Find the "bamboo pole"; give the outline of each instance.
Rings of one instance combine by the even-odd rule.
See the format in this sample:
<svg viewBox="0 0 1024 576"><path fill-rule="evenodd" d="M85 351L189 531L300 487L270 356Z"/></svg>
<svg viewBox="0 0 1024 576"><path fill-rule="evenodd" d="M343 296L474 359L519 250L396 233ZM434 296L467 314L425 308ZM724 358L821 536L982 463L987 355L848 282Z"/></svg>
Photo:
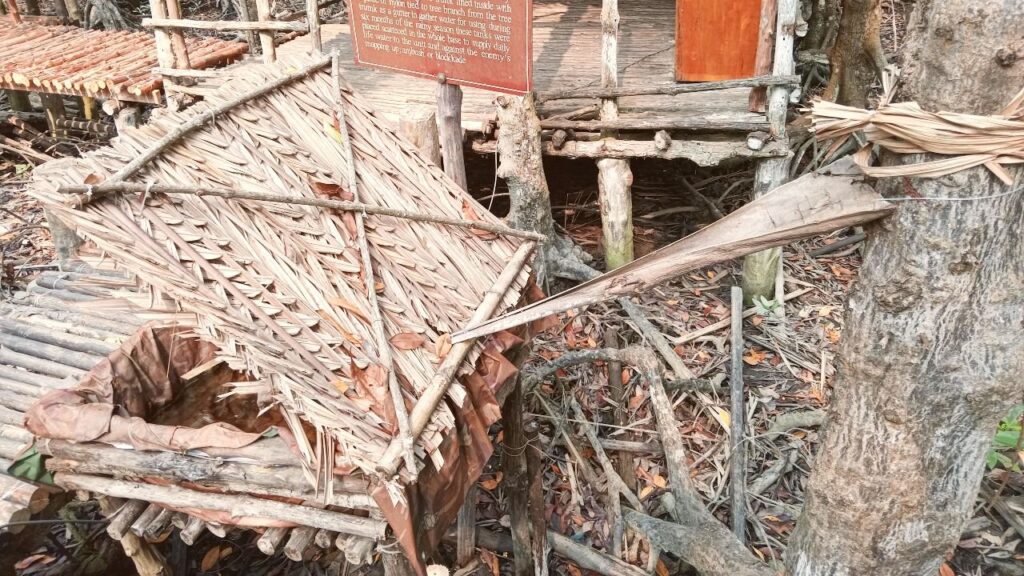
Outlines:
<svg viewBox="0 0 1024 576"><path fill-rule="evenodd" d="M606 269L617 268L633 260L633 235L631 185L632 174L628 160L615 158L602 158L597 161L599 198ZM619 24L618 0L603 0L602 12L601 88L618 87L617 57ZM617 137L614 126L618 118L618 106L616 98L604 98L601 102L599 125L613 124L601 135L608 140Z"/></svg>
<svg viewBox="0 0 1024 576"><path fill-rule="evenodd" d="M334 511L245 496L194 491L176 486L161 486L94 476L59 473L55 475L55 483L70 490L86 490L120 498L135 499L158 503L177 508L200 508L231 513L232 515L276 520L342 532L373 539L382 539L388 526L384 521L350 515Z"/></svg>
<svg viewBox="0 0 1024 576"><path fill-rule="evenodd" d="M354 212L357 241L360 251L363 276L379 362L387 372L388 387L398 428L398 438L402 442L406 464L411 471L416 469L416 461L413 439L410 432L409 417L395 365L380 306L377 297L376 283L369 243L365 231L364 212ZM332 58L333 93L340 137L340 143L347 161L346 176L349 191L355 201L359 201L358 177L341 95L339 58L336 53Z"/></svg>
<svg viewBox="0 0 1024 576"><path fill-rule="evenodd" d="M415 442L427 425L434 412L446 394L459 368L475 343L475 339L468 339L453 346L441 363L431 381L416 403L410 415L411 432ZM504 296L523 268L536 245L532 242L526 242L519 247L493 285L487 292L467 325L471 327L487 320L493 315ZM400 440L393 439L381 459L378 470L382 475L390 477L397 471L402 456L403 448ZM412 475L417 476L417 470L409 470Z"/></svg>
<svg viewBox="0 0 1024 576"><path fill-rule="evenodd" d="M731 290L731 347L730 398L731 403L730 438L731 455L730 464L730 495L732 531L741 544L746 542L746 495L745 491L746 481L745 408L743 378L743 359L744 340L742 331L743 321L743 291L739 286L733 286Z"/></svg>
<svg viewBox="0 0 1024 576"><path fill-rule="evenodd" d="M261 192L197 186L184 186L119 182L107 182L93 186L87 185L61 185L58 190L63 193L80 195L71 199L70 204L79 206L111 193L127 193L206 196L230 199L313 206L399 218L420 222L434 223L475 230L487 231L502 235L536 241L543 241L545 237L537 233L510 228L506 226L483 221L467 220L431 214L401 210L356 202L282 195Z"/></svg>

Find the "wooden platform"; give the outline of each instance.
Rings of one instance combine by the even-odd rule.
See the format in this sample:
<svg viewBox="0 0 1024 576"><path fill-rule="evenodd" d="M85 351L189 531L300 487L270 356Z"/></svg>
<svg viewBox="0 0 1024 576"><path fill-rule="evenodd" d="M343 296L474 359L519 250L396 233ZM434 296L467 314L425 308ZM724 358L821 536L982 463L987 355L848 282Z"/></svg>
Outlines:
<svg viewBox="0 0 1024 576"><path fill-rule="evenodd" d="M542 93L547 90L598 85L599 78L601 0L536 0L534 33L535 91ZM621 4L619 55L620 77L624 86L674 82L674 0L646 0ZM348 25L333 24L322 27L325 51L338 50L341 54L345 77L366 98L371 101L381 115L394 120L411 104L435 104L436 82L394 73L357 67L354 62ZM748 88L727 91L696 93L673 96L641 96L620 98L620 110L624 116L634 117L655 112L669 113L680 118L698 118L729 123L747 122L767 125L764 115L747 112ZM463 106L463 126L470 131L480 131L483 123L494 117L493 101L497 93L466 87ZM590 100L560 100L541 104L540 113L545 116L576 110L594 102ZM300 37L278 48L279 54L292 54L310 51L309 37Z"/></svg>
<svg viewBox="0 0 1024 576"><path fill-rule="evenodd" d="M0 19L0 88L34 92L160 104L163 100L161 91L162 79L151 71L158 65L153 35L143 32L88 30L76 27L27 22L15 25L6 19ZM235 61L247 51L247 44L210 38L187 37L193 68L204 69Z"/></svg>

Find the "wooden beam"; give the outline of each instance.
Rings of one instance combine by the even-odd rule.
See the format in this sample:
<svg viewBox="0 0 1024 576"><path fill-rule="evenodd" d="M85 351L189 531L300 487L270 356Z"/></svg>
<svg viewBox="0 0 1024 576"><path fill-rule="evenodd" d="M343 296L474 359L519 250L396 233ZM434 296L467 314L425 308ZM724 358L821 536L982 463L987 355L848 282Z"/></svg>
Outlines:
<svg viewBox="0 0 1024 576"><path fill-rule="evenodd" d="M760 150L751 150L744 141L730 140L672 140L668 147L663 149L656 145L654 140L601 139L593 141L569 140L560 147L550 140L542 141L542 153L547 156L570 158L621 158L625 159L646 158L670 160L681 159L691 160L701 166L710 167L732 158L764 158L789 155L788 148L775 142L770 142ZM496 142L475 140L471 143L473 151L484 154L496 153Z"/></svg>
<svg viewBox="0 0 1024 576"><path fill-rule="evenodd" d="M615 98L631 96L656 95L667 95L672 96L682 94L738 88L776 86L798 86L801 78L797 75L777 76L768 74L766 69L765 74L751 78L708 82L658 84L635 86L589 87L557 89L539 93L537 97L537 104L553 100L592 98Z"/></svg>
<svg viewBox="0 0 1024 576"><path fill-rule="evenodd" d="M767 124L763 121L743 121L710 119L698 116L690 117L668 116L646 116L621 118L616 115L613 119L606 113L598 120L572 120L557 118L541 119L542 129L556 129L584 131L633 130L641 131L671 130L724 132L752 132L765 129Z"/></svg>

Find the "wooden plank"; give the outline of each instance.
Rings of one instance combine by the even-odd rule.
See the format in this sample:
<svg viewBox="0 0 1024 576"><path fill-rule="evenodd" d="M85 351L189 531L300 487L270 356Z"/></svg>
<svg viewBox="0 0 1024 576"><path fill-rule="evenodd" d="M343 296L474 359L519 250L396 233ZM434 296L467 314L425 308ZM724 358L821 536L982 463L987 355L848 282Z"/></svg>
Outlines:
<svg viewBox="0 0 1024 576"><path fill-rule="evenodd" d="M708 81L747 77L754 75L761 13L761 0L716 0L712 2L701 0L677 0L676 27L676 79L680 81Z"/></svg>

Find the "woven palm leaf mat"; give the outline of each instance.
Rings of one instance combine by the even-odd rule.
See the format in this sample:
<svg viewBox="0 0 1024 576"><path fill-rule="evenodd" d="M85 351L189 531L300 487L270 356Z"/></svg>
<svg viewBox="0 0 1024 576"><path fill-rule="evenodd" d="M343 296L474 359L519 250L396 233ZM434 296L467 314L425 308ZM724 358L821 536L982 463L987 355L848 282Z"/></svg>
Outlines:
<svg viewBox="0 0 1024 576"><path fill-rule="evenodd" d="M394 410L371 323L375 313L365 287L356 217L363 217L380 313L406 406L413 407L451 346L447 335L466 324L525 240L465 228L307 206L188 195L115 194L72 208L58 186L104 181L189 119L309 65L309 60L284 60L274 65L248 66L203 102L181 113L164 112L150 124L126 132L107 147L75 161L37 168L30 193L121 266L132 271L158 295L175 300L184 311L196 313L196 336L219 347L219 357L233 368L250 374L254 381L239 383L233 392L269 395L283 414L309 471L360 471L371 474L397 432ZM346 201L351 186L346 149L337 139L338 108L351 138L359 202L455 218L499 222L385 124L349 88L336 89L328 66L218 115L161 152L127 180L132 182L224 187L302 197L335 196ZM438 447L456 424L453 409L466 401L465 376L473 373L484 345L477 343L465 359L448 394L451 405L441 404L415 446L420 465L431 458L437 470L444 463ZM524 266L502 296L495 314L517 304L530 276ZM310 480L331 482L329 473Z"/></svg>

